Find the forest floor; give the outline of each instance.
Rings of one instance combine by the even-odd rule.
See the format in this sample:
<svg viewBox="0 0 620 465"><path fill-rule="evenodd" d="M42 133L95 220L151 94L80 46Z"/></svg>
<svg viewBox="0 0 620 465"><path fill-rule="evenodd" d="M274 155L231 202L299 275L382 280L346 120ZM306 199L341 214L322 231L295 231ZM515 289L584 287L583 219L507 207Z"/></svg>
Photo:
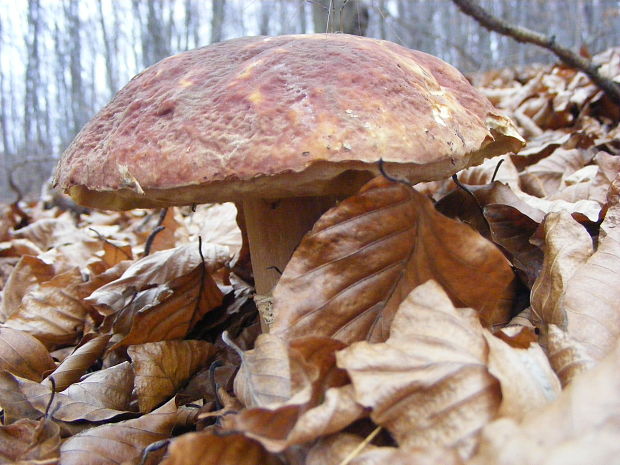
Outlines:
<svg viewBox="0 0 620 465"><path fill-rule="evenodd" d="M475 85L518 124L528 144L519 154L499 157L459 173L460 188L450 179L410 187L378 177L334 209L355 206L358 230L369 231L364 244L377 244L372 258L396 270L393 280L369 279L376 275L365 268L367 248L340 231L337 241L333 235L344 215L321 218L322 236L315 230L300 243L275 292L275 331L262 335L252 295L248 262L232 204L170 209L163 213L148 211L74 213L35 202L0 206L0 405L4 411L0 435L1 463L240 464L550 464L617 463L620 456L620 343L620 110L580 73L562 66L534 66L518 70L500 70L471 77ZM411 231L392 242L381 242L395 206ZM613 49L597 57L604 73L620 80L620 51ZM394 258L393 250L405 250L407 259ZM339 292L325 290L340 278Z"/></svg>

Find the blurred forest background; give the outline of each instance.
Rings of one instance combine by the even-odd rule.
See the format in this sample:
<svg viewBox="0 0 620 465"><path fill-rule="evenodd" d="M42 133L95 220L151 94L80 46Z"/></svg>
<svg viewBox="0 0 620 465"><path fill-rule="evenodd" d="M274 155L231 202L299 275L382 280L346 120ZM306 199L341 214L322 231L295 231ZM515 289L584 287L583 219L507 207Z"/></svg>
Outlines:
<svg viewBox="0 0 620 465"><path fill-rule="evenodd" d="M136 73L163 58L177 52L240 36L322 32L329 28L390 40L440 57L467 73L534 63L556 62L554 55L535 47L521 45L508 38L487 31L465 15L449 0L349 0L343 10L339 0L0 0L0 201L13 201L17 193L10 186L11 179L23 194L38 196L42 184L51 173L58 157L80 128ZM620 0L481 0L480 4L488 11L508 21L554 36L559 43L577 49L584 46L593 54L620 43ZM325 6L334 3L333 11Z"/></svg>

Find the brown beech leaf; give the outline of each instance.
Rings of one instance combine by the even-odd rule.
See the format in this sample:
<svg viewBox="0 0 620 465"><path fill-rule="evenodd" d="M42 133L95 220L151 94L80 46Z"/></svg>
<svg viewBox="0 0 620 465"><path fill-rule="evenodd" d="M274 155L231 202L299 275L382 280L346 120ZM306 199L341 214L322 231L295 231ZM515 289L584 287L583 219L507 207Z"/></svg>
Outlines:
<svg viewBox="0 0 620 465"><path fill-rule="evenodd" d="M207 271L208 262L203 266L197 244L189 244L177 248L155 253L135 262L117 279L97 289L85 300L93 304L101 314L114 317L114 331L124 337L111 348L165 340L183 338L196 323L209 311L221 304L223 297L217 286ZM203 245L203 253L218 254L217 249ZM212 258L210 263L214 265L218 261Z"/></svg>
<svg viewBox="0 0 620 465"><path fill-rule="evenodd" d="M47 376L46 381L52 376L54 379L56 391L62 391L75 382L89 369L94 362L102 356L110 337L109 335L101 335L94 337L76 348L69 356L65 358L55 370Z"/></svg>
<svg viewBox="0 0 620 465"><path fill-rule="evenodd" d="M203 241L210 244L216 244L227 247L231 257L235 256L240 252L242 244L241 232L236 222L237 210L233 203L224 203L222 204L207 204L197 206L195 211L187 218L186 224L190 233L194 237L201 236Z"/></svg>
<svg viewBox="0 0 620 465"><path fill-rule="evenodd" d="M117 320L113 326L114 331L126 336L115 344L112 349L123 346L183 338L198 322L208 312L221 305L223 296L214 280L206 271L203 266L199 265L189 273L171 281L166 285L144 291L142 295L144 299L138 297L129 306L124 309L124 319ZM147 296L156 295L152 300Z"/></svg>
<svg viewBox="0 0 620 465"><path fill-rule="evenodd" d="M125 411L129 410L132 397L132 391L134 384L134 373L128 361L105 369L96 371L89 375L83 380L77 383L72 384L61 392L75 402L81 402L93 406L121 411Z"/></svg>
<svg viewBox="0 0 620 465"><path fill-rule="evenodd" d="M530 344L528 348L515 348L489 332L485 330L484 335L489 347L488 368L490 373L500 381L502 400L498 415L519 419L530 411L542 408L557 398L561 390L560 383L541 347L535 343Z"/></svg>
<svg viewBox="0 0 620 465"><path fill-rule="evenodd" d="M144 448L154 442L168 438L175 423L177 410L173 399L160 408L139 418L124 421L100 426L86 430L67 439L62 445L60 451L62 465L107 465L113 463L120 463L134 459L139 456Z"/></svg>
<svg viewBox="0 0 620 465"><path fill-rule="evenodd" d="M0 370L5 370L15 375L34 381L41 381L45 373L54 370L56 366L52 358L43 344L37 339L25 332L2 326L0 326Z"/></svg>
<svg viewBox="0 0 620 465"><path fill-rule="evenodd" d="M541 249L530 243L530 239L538 229L538 223L512 206L496 204L491 204L484 207L484 216L489 227L491 236L494 242L499 245L510 255L513 266L523 273L525 283L531 287L541 271L543 260L543 253Z"/></svg>
<svg viewBox="0 0 620 465"><path fill-rule="evenodd" d="M550 324L547 329L547 350L549 360L563 387L569 385L576 376L594 366L596 363L587 353L584 347L579 343L572 339L569 335L554 324Z"/></svg>
<svg viewBox="0 0 620 465"><path fill-rule="evenodd" d="M302 404L287 404L273 409L261 408L242 409L238 414L222 416L222 427L227 430L243 432L246 436L257 440L270 452L278 453L289 447L313 441L320 437L338 432L365 415L364 408L356 402L352 385L330 388L325 391L323 402L313 408Z"/></svg>
<svg viewBox="0 0 620 465"><path fill-rule="evenodd" d="M345 200L322 216L300 244L274 291L274 314L273 333L288 340L301 336L325 336L348 342L359 340L385 340L394 314L400 303L413 288L429 279L435 279L443 285L456 305L474 307L487 326L508 321L514 292L514 275L509 263L496 246L465 225L439 214L428 199L409 187L377 177L364 186L358 194Z"/></svg>
<svg viewBox="0 0 620 465"><path fill-rule="evenodd" d="M363 444L365 438L348 433L341 433L324 439L316 443L309 451L305 465L341 464L356 465L382 465L386 464L395 465L462 465L463 463L457 453L452 450L438 447L428 448L409 448L379 447L372 444Z"/></svg>
<svg viewBox="0 0 620 465"><path fill-rule="evenodd" d="M0 463L51 464L55 463L54 459L58 459L61 439L59 426L51 421L44 419L37 421L26 419L22 419L8 426L0 426Z"/></svg>
<svg viewBox="0 0 620 465"><path fill-rule="evenodd" d="M313 440L320 436L337 432L362 416L363 408L355 402L352 389L346 372L336 366L335 352L345 347L344 343L333 339L312 337L295 339L287 347L278 337L269 334L259 336L255 349L242 353L242 366L235 382L236 391L241 399L248 398L260 407L247 408L234 415L228 415L222 418L223 429L243 432L249 437L257 440L271 452L280 452L288 447Z"/></svg>
<svg viewBox="0 0 620 465"><path fill-rule="evenodd" d="M23 378L17 377L5 371L0 373L0 404L3 408L6 422L11 423L20 418L36 418L46 412L52 393L51 383L47 385L40 384ZM67 422L82 420L94 422L107 420L126 413L125 411L103 408L99 405L92 404L78 399L76 400L63 393L53 393L53 401L49 410L52 414L54 419Z"/></svg>
<svg viewBox="0 0 620 465"><path fill-rule="evenodd" d="M241 366L234 382L235 394L246 407L268 407L281 405L290 399L294 392L293 380L287 345L279 338L271 334L260 334L253 349L240 353L241 359Z"/></svg>
<svg viewBox="0 0 620 465"><path fill-rule="evenodd" d="M206 341L190 340L181 341L173 340L131 346L127 348L127 352L132 361L135 374L135 386L137 393L140 412L149 412L163 401L170 397L197 371L205 365L215 352L214 346Z"/></svg>
<svg viewBox="0 0 620 465"><path fill-rule="evenodd" d="M42 250L46 251L52 248L56 248L70 243L87 242L98 242L94 238L77 228L71 220L66 218L50 218L46 219L40 219L23 228L18 230L13 233L13 237L28 239Z"/></svg>
<svg viewBox="0 0 620 465"><path fill-rule="evenodd" d="M563 179L580 169L589 163L593 159L593 155L590 151L576 148L567 150L562 148L557 148L551 155L528 167L521 174L521 186L525 192L541 197L546 197L555 193L563 187Z"/></svg>
<svg viewBox="0 0 620 465"><path fill-rule="evenodd" d="M78 296L77 286L82 283L82 276L78 267L57 275L48 281L27 292L16 311L6 320L5 325L9 327L27 332L34 336L42 342L49 348L75 343L82 332L85 318L87 314L87 307Z"/></svg>
<svg viewBox="0 0 620 465"><path fill-rule="evenodd" d="M484 429L478 454L467 464L474 465L519 465L526 464L557 465L606 464L617 463L620 455L620 423L618 419L620 415L620 370L620 344L616 344L606 357L595 367L578 375L562 393L556 401L537 411L532 411L520 422L504 418L491 423Z"/></svg>
<svg viewBox="0 0 620 465"><path fill-rule="evenodd" d="M193 465L197 464L204 465L281 465L282 463L277 457L267 452L259 443L239 434L218 435L212 432L205 431L194 433L187 433L171 441L166 456L160 465Z"/></svg>
<svg viewBox="0 0 620 465"><path fill-rule="evenodd" d="M2 299L0 299L0 320L4 321L14 313L19 307L23 298L30 289L36 289L41 284L53 278L55 272L53 266L36 257L26 255L22 256L10 275L2 292Z"/></svg>
<svg viewBox="0 0 620 465"><path fill-rule="evenodd" d="M531 299L533 311L544 324L554 324L566 331L569 336L584 347L588 356L595 360L601 359L613 345L620 334L620 282L618 278L620 274L620 204L616 203L609 208L606 219L602 222L597 249L593 252L592 241L584 227L579 224L566 212L548 215L544 224L545 242L545 258L542 272L533 287Z"/></svg>
<svg viewBox="0 0 620 465"><path fill-rule="evenodd" d="M389 339L384 343L357 342L337 354L338 366L346 369L353 382L357 401L370 409L373 421L387 429L402 447L455 447L465 459L476 447L479 431L496 416L500 406L501 396L499 381L487 370L488 346L483 334L483 329L473 309L455 309L448 296L436 282L430 281L414 289L401 304L394 318Z"/></svg>
<svg viewBox="0 0 620 465"><path fill-rule="evenodd" d="M99 288L90 295L86 300L94 306L105 315L116 313L125 307L136 298L135 293L161 285L165 285L174 280L190 273L202 264L197 242L167 250L154 253L132 263L123 273L121 277ZM225 259L225 252L220 248L203 243L202 250L207 270L215 270L223 264Z"/></svg>

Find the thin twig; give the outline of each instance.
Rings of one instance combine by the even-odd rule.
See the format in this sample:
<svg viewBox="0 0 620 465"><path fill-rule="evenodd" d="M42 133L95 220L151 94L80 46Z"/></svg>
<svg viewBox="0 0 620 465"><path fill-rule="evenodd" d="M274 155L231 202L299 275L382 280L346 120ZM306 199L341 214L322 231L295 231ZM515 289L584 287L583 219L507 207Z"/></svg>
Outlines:
<svg viewBox="0 0 620 465"><path fill-rule="evenodd" d="M222 366L222 361L216 360L209 366L209 377L211 386L214 392L215 400L215 410L219 410L223 408L223 404L219 396L218 389L219 391L219 386L216 381L215 376L215 371L217 368Z"/></svg>
<svg viewBox="0 0 620 465"><path fill-rule="evenodd" d="M355 449L351 451L339 465L347 465L367 446L376 436L381 430L382 428L381 426L377 426Z"/></svg>
<svg viewBox="0 0 620 465"><path fill-rule="evenodd" d="M49 380L52 386L52 390L51 393L50 398L46 407L44 415L45 418L49 418L49 416L51 408L56 392L56 385L55 380L52 375L51 377L50 375Z"/></svg>
<svg viewBox="0 0 620 465"><path fill-rule="evenodd" d="M504 158L500 159L496 166L493 174L491 179L491 183L493 183L494 182L499 169L502 164L505 160Z"/></svg>
<svg viewBox="0 0 620 465"><path fill-rule="evenodd" d="M163 226L157 226L151 233L148 237L145 244L144 253L144 257L148 256L150 253L153 242L158 233L159 233L165 229L165 227Z"/></svg>
<svg viewBox="0 0 620 465"><path fill-rule="evenodd" d="M562 62L585 73L611 100L620 106L620 87L612 80L601 75L597 66L592 61L581 56L569 49L557 44L554 36L550 36L522 27L511 24L490 14L473 0L452 0L464 13L472 17L484 27L488 29L510 37L519 42L533 44L548 50L555 54Z"/></svg>

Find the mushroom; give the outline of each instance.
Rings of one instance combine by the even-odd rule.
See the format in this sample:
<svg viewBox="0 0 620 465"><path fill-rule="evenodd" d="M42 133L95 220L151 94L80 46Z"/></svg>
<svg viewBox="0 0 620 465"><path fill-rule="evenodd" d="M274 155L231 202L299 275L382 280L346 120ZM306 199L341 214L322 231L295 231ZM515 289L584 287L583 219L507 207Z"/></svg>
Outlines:
<svg viewBox="0 0 620 465"><path fill-rule="evenodd" d="M468 166L481 163L483 159L519 149L524 143L510 120L500 114L456 69L435 57L385 41L343 34L319 34L240 38L189 51L165 59L137 75L80 132L63 155L55 174L55 185L67 191L80 205L108 209L124 209L232 201L243 207L257 294L268 295L299 241L320 215L339 199L355 193L363 183L379 173L378 161L382 161L387 172L414 183L445 178Z"/></svg>

